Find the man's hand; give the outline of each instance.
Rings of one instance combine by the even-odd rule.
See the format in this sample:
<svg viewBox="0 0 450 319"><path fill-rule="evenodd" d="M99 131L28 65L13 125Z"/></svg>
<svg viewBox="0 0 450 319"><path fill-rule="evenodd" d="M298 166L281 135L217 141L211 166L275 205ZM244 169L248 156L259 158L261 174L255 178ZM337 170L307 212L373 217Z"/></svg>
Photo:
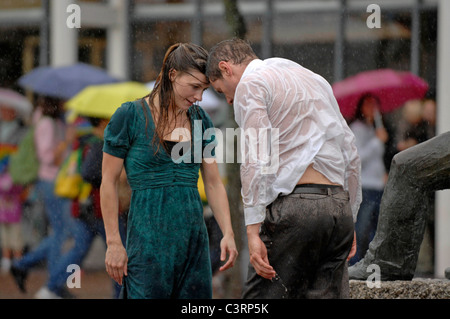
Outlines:
<svg viewBox="0 0 450 319"><path fill-rule="evenodd" d="M354 236L352 246L349 254L347 260L349 260L354 256L355 256L357 249L356 236L356 232L354 232Z"/></svg>
<svg viewBox="0 0 450 319"><path fill-rule="evenodd" d="M250 261L254 268L257 274L267 279L271 279L275 277L276 273L272 266L270 265L267 254L267 250L265 245L259 236L259 230L260 224L255 224L251 225L247 225L247 229L248 245L249 249Z"/></svg>

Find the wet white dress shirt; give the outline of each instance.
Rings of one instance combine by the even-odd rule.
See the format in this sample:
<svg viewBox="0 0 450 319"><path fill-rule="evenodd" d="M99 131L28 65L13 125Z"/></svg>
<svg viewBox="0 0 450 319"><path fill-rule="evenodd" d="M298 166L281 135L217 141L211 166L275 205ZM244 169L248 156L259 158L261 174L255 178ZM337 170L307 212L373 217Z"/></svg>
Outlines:
<svg viewBox="0 0 450 319"><path fill-rule="evenodd" d="M290 194L310 164L332 182L341 185L349 192L353 218L355 222L361 199L360 161L355 144L355 138L341 114L330 84L320 76L292 61L280 58L272 58L264 60L254 59L246 68L235 92L234 101L235 120L242 130L242 153L244 157L241 166L242 193L246 225L264 222L266 206L273 202L280 194Z"/></svg>

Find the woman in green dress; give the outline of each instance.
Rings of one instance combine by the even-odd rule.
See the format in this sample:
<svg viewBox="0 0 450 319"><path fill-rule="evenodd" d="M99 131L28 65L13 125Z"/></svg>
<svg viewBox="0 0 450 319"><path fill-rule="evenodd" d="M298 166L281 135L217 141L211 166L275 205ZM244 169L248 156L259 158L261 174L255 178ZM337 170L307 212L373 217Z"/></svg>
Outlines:
<svg viewBox="0 0 450 319"><path fill-rule="evenodd" d="M207 197L223 235L221 242L221 259L224 263L221 270L233 267L237 254L231 223L227 196L214 158L215 137L211 130L213 125L207 113L195 103L202 100L202 93L209 85L205 72L208 54L206 50L194 44L179 43L170 47L165 55L162 68L151 94L139 100L122 104L114 114L105 130L101 193L101 207L106 231L107 247L105 262L107 271L114 280L123 285L123 297L128 298L212 298L212 278L207 233L203 217L203 209L197 186L200 169ZM124 166L132 192L127 225L127 241L125 249L120 238L117 221L119 176Z"/></svg>

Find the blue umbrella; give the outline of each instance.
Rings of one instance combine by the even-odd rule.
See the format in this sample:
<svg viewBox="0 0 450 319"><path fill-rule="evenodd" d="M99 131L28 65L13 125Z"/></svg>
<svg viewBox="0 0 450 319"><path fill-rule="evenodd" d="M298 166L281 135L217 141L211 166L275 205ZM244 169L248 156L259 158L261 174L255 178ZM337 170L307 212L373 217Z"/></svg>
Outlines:
<svg viewBox="0 0 450 319"><path fill-rule="evenodd" d="M19 78L19 85L38 94L68 100L74 96L87 86L101 84L120 82L120 80L110 75L103 69L84 63L78 63L69 66L55 67L45 66L36 68Z"/></svg>

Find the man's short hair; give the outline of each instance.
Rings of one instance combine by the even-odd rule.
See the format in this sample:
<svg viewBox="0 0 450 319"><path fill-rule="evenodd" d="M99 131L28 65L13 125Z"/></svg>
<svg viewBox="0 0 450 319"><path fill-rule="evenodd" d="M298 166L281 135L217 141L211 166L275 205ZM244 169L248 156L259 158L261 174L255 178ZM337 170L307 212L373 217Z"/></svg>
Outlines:
<svg viewBox="0 0 450 319"><path fill-rule="evenodd" d="M258 58L250 45L247 41L237 38L226 40L220 42L211 48L208 59L207 64L206 75L208 79L212 82L223 77L219 68L219 61L230 61L235 64L247 63L253 60Z"/></svg>

